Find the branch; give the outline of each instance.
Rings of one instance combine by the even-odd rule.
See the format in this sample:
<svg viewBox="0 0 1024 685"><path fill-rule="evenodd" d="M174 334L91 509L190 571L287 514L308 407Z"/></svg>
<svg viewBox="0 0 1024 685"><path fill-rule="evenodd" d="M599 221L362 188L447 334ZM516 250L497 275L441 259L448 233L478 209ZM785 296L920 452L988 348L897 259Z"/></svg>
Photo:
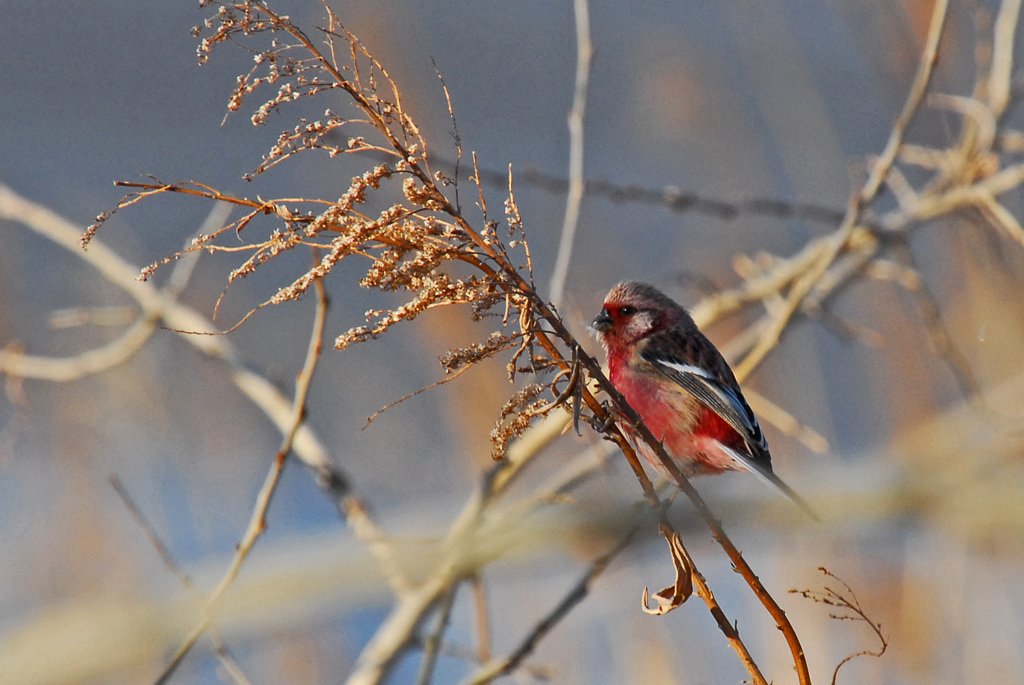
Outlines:
<svg viewBox="0 0 1024 685"><path fill-rule="evenodd" d="M492 660L484 664L474 673L464 681L464 685L480 685L491 682L495 678L511 673L531 654L541 640L577 605L587 597L592 583L601 575L613 559L628 546L641 527L636 524L623 536L602 556L590 563L587 570L558 604L530 630L508 657Z"/></svg>
<svg viewBox="0 0 1024 685"><path fill-rule="evenodd" d="M440 653L444 634L449 624L452 608L457 590L457 586L452 586L442 600L436 627L426 640L424 647L424 654L417 677L416 685L430 685L437 659Z"/></svg>
<svg viewBox="0 0 1024 685"><path fill-rule="evenodd" d="M380 682L389 672L405 646L412 643L416 631L426 616L453 585L474 576L490 557L480 558L478 541L489 539L484 526L506 529L511 519L522 523L526 512L517 511L512 515L487 518L488 509L516 480L518 476L555 437L561 434L564 424L560 416L554 415L537 425L526 439L521 439L509 448L506 461L500 463L484 475L479 486L449 527L441 546L446 552L423 581L398 595L395 606L360 655L355 667L346 682L350 685L369 685Z"/></svg>
<svg viewBox="0 0 1024 685"><path fill-rule="evenodd" d="M267 379L251 370L245 365L233 343L225 336L217 335L218 331L205 317L149 283L138 281L139 269L124 260L96 238L86 252L81 249L81 229L45 207L20 196L7 186L0 183L0 217L24 226L68 251L94 268L109 282L122 290L137 302L144 316L161 321L169 328L179 333L184 341L223 364L233 382L271 421L283 434L291 429L291 409L289 400ZM310 427L304 423L295 435L293 447L294 453L315 475L320 486L327 489L340 507L349 490L348 478L332 461L327 450Z"/></svg>
<svg viewBox="0 0 1024 685"><path fill-rule="evenodd" d="M152 316L142 316L120 336L106 345L69 357L49 357L29 355L12 348L0 350L0 373L15 378L29 378L63 383L76 381L89 376L98 374L124 364L142 348L156 329L157 319Z"/></svg>
<svg viewBox="0 0 1024 685"><path fill-rule="evenodd" d="M862 621L868 625L877 637L880 643L879 651L864 650L848 655L840 661L834 670L831 685L836 685L839 671L846 664L859 656L873 656L878 658L884 655L888 646L888 641L883 633L880 625L868 617L852 589L847 583L824 567L818 567L820 571L827 577L833 578L843 585L846 594L825 586L824 591L802 590L790 589L790 593L798 594L817 603L845 610L851 613L838 614L830 613L829 617L835 620L841 620Z"/></svg>
<svg viewBox="0 0 1024 685"><path fill-rule="evenodd" d="M0 373L19 378L31 378L56 382L73 382L88 376L98 374L126 363L137 352L143 347L157 327L158 319L151 315L143 315L118 338L104 346L69 357L44 357L26 354L14 349L0 350ZM184 257L175 265L164 291L170 297L177 297L187 284L199 253L192 253ZM109 319L118 319L108 311L106 315L90 316L77 309L73 313L63 312L59 319L61 328L88 322L107 325ZM227 218L230 206L223 203L215 203L200 229L200 233L210 230ZM50 323L57 327L56 318Z"/></svg>
<svg viewBox="0 0 1024 685"><path fill-rule="evenodd" d="M808 270L793 283L782 308L772 314L770 325L755 346L735 369L737 379L742 382L778 343L781 335L807 295L848 243L861 219L861 215L868 203L875 198L894 163L907 128L917 113L929 85L937 57L938 44L942 36L948 9L948 0L936 0L925 44L918 69L903 107L892 129L885 147L875 162L865 184L851 196L843 222L827 241L822 252Z"/></svg>
<svg viewBox="0 0 1024 685"><path fill-rule="evenodd" d="M178 580L181 585L197 599L203 599L202 594L195 586L192 580L181 568L162 541L152 525L137 505L125 486L117 476L110 476L109 481L133 519L141 529L160 557L163 564ZM251 685L240 666L228 650L214 626L210 626L209 630L216 654L222 665L239 685Z"/></svg>
<svg viewBox="0 0 1024 685"><path fill-rule="evenodd" d="M575 19L577 47L575 85L573 103L568 119L570 140L569 186L560 241L552 277L550 292L550 301L557 309L562 302L585 186L584 173L584 121L589 83L590 65L593 49L590 39L588 0L573 0Z"/></svg>
<svg viewBox="0 0 1024 685"><path fill-rule="evenodd" d="M195 643L214 621L220 610L225 595L237 576L242 564L255 544L266 528L266 515L278 485L296 436L304 421L307 396L317 362L322 352L324 323L326 318L327 300L322 284L318 279L316 286L318 297L310 341L304 364L296 379L295 396L291 413L291 427L284 437L256 500L248 526L238 546L230 566L204 606L203 615L157 680L155 685L162 685L167 682Z"/></svg>
<svg viewBox="0 0 1024 685"><path fill-rule="evenodd" d="M992 45L992 62L988 82L988 103L996 119L1000 118L1010 101L1012 85L1013 52L1021 4L1021 0L1002 0L994 25L994 37Z"/></svg>

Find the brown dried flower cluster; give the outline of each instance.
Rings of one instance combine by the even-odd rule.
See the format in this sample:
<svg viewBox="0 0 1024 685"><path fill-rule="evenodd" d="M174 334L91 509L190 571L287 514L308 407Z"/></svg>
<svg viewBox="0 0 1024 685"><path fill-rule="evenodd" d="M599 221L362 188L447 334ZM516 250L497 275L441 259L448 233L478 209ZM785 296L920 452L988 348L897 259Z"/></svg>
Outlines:
<svg viewBox="0 0 1024 685"><path fill-rule="evenodd" d="M497 426L492 430L491 435L493 447L493 455L496 459L502 456L511 440L526 430L530 421L543 408L546 403L538 398L544 390L544 386L532 382L514 394L506 403L502 409L501 416Z"/></svg>
<svg viewBox="0 0 1024 685"><path fill-rule="evenodd" d="M123 183L135 190L120 201L117 210L158 193L176 192L233 203L247 210L241 218L209 234L197 237L188 248L144 269L142 278L190 251L241 253L245 258L228 274L226 287L284 253L303 247L319 254L314 265L246 315L243 321L262 307L298 299L346 257L369 261L360 287L408 294L400 306L366 311L367 324L351 328L334 340L337 349L379 337L397 323L411 320L428 309L465 303L476 320L491 316L498 324L484 342L453 350L440 359L449 381L464 369L501 353L510 352L508 367L510 381L520 372L536 373L560 366L564 377L576 356L560 352L576 344L533 287L532 264L509 173L509 191L504 200L508 239L498 236L499 223L486 218L486 200L477 176L477 190L485 221L477 230L462 214L458 200L458 182L432 170L425 140L404 107L397 87L384 69L326 7L328 26L321 30L325 51L289 20L259 1L223 5L195 32L201 64L223 42L241 43L255 55L253 68L239 77L227 107L231 113L263 86L277 90L257 107L250 121L264 126L273 112L329 89L346 92L359 113L348 119L327 108L319 120L303 120L281 134L248 179L299 153L321 149L331 156L372 152L378 161L351 182L345 193L335 201L304 198L282 198L266 201L226 195L204 184ZM529 385L509 400L494 432L495 456L500 457L509 441L527 427L532 418L570 400L552 389L556 402L537 401L544 385ZM387 208L372 217L365 209L369 202L383 199ZM337 134L342 127L358 128L340 144ZM251 226L259 218L273 223L268 228ZM90 235L113 212L100 216ZM542 333L554 330L560 343ZM250 240L238 246L242 234Z"/></svg>

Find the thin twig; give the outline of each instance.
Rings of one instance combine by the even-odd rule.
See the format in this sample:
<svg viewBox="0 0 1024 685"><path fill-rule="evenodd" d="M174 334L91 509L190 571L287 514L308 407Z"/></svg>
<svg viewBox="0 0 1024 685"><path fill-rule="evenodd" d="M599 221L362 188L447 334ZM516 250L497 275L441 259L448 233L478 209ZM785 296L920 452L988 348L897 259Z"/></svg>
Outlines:
<svg viewBox="0 0 1024 685"><path fill-rule="evenodd" d="M590 35L588 0L573 0L577 46L575 83L573 103L568 119L570 139L569 187L560 241L551 282L550 299L557 309L562 302L585 187L584 172L584 122L589 84L590 63L593 52Z"/></svg>
<svg viewBox="0 0 1024 685"><path fill-rule="evenodd" d="M191 251L181 256L167 281L164 291L172 297L178 297L186 287L191 277L200 255L199 251ZM195 238L214 233L219 228L225 225L234 206L228 202L214 202L207 216L193 236ZM185 249L190 245L186 244Z"/></svg>
<svg viewBox="0 0 1024 685"><path fill-rule="evenodd" d="M363 427L364 430L381 415L398 405L422 393L443 385L455 380L465 371L473 367L469 365L466 365L456 370L438 381L429 384L419 389L385 405L368 417Z"/></svg>
<svg viewBox="0 0 1024 685"><path fill-rule="evenodd" d="M205 599L189 577L172 556L153 526L138 506L120 479L115 475L110 475L109 481L134 521L142 529L148 540L160 557L163 564L178 580L181 585L198 599ZM239 685L250 685L249 681L238 663L230 653L220 636L215 626L211 625L208 629L215 652L222 665Z"/></svg>
<svg viewBox="0 0 1024 685"><path fill-rule="evenodd" d="M468 678L464 681L464 685L480 685L491 682L495 678L512 672L531 654L541 640L578 604L588 596L592 584L606 569L613 559L627 547L640 528L639 524L634 526L616 542L614 546L602 556L590 563L586 571L559 603L532 628L508 657L487 662Z"/></svg>
<svg viewBox="0 0 1024 685"><path fill-rule="evenodd" d="M237 576L242 564L255 544L266 528L266 516L296 436L304 421L306 402L313 375L323 347L323 332L327 306L327 298L321 282L317 279L316 288L318 296L311 337L304 364L296 379L296 388L291 417L291 428L285 435L260 491L257 495L248 526L239 543L232 561L220 582L208 599L203 611L203 615L156 681L156 685L166 683L195 643L213 622L219 612L225 595Z"/></svg>
<svg viewBox="0 0 1024 685"><path fill-rule="evenodd" d="M141 529L157 553L165 567L177 578L182 587L191 591L195 591L195 587L190 577L181 569L180 565L176 562L150 522L139 508L118 476L112 474L108 480L132 518Z"/></svg>
<svg viewBox="0 0 1024 685"><path fill-rule="evenodd" d="M487 592L482 578L479 574L470 579L474 609L475 623L477 630L477 655L479 663L487 663L491 658L491 647L490 628L488 611Z"/></svg>
<svg viewBox="0 0 1024 685"><path fill-rule="evenodd" d="M424 655L421 662L417 678L416 685L429 685L432 681L434 669L443 644L443 636L449 624L454 600L459 586L456 584L451 586L441 602L436 626L426 640L424 646Z"/></svg>
<svg viewBox="0 0 1024 685"><path fill-rule="evenodd" d="M810 202L788 201L765 197L728 200L707 196L671 185L660 188L649 188L635 184L621 185L602 179L591 179L584 182L584 197L602 198L615 204L636 204L661 207L676 213L696 213L725 221L733 221L745 215L766 216L781 219L799 219L837 227L843 221L844 211ZM566 178L544 173L532 166L516 171L518 183L555 195L567 195L570 183ZM507 173L480 167L478 171L480 183L496 188L507 186ZM434 156L434 164L447 170L454 168L455 163L448 159ZM393 159L393 154L367 153L366 155L383 161Z"/></svg>
<svg viewBox="0 0 1024 685"><path fill-rule="evenodd" d="M962 393L967 400L973 403L983 405L984 397L981 387L975 376L968 360L954 345L951 337L942 320L940 307L935 297L914 264L913 256L907 246L896 246L894 251L906 270L914 277L903 277L904 288L911 297L916 312L924 327L926 333L936 355L945 361Z"/></svg>
<svg viewBox="0 0 1024 685"><path fill-rule="evenodd" d="M883 632L880 624L869 618L856 596L850 585L824 567L818 567L820 571L827 577L833 578L843 585L845 593L837 591L827 586L821 591L790 589L789 593L798 594L817 603L851 612L842 614L829 613L830 619L839 620L862 621L868 625L878 638L880 645L879 651L863 650L850 654L841 660L835 667L831 681L831 685L836 685L839 671L846 664L859 656L872 656L879 658L884 655L888 647L888 641Z"/></svg>
<svg viewBox="0 0 1024 685"><path fill-rule="evenodd" d="M460 166L463 153L461 136L459 130L449 90L442 74L435 61L431 58L434 67L443 89L452 126L451 135L456 148L456 159L454 163L454 172L452 180L455 196L455 204L457 209L461 212L461 204L459 194L459 184Z"/></svg>
<svg viewBox="0 0 1024 685"><path fill-rule="evenodd" d="M579 360L611 400L619 414L652 449L672 476L676 484L691 501L719 544L731 559L735 569L740 573L792 644L796 644L794 663L803 684L810 682L805 659L794 630L785 615L729 539L721 525L693 486L668 455L664 448L621 394L606 378L596 360L581 351ZM668 519L666 509L642 466L634 449L611 416L589 391L585 391L583 396L588 405L605 427L604 435L616 444L626 458L643 490L645 498L658 518L659 533L672 545L678 546L687 558L681 539ZM740 636L737 627L731 622L691 559L687 559L694 589L705 603L717 624L756 685L768 685L766 680Z"/></svg>

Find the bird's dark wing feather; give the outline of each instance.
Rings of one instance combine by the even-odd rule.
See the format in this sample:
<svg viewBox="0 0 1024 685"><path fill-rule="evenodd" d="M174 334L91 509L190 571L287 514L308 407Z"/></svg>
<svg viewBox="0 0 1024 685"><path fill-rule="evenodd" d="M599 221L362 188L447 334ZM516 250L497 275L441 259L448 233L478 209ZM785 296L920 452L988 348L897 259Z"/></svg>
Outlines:
<svg viewBox="0 0 1024 685"><path fill-rule="evenodd" d="M744 442L744 446L720 444L739 466L779 489L817 521L817 516L802 498L773 473L768 445L756 417L746 401L728 364L718 351L693 325L685 337L666 331L649 336L640 350L640 357L652 366L655 372L675 383L728 424Z"/></svg>
<svg viewBox="0 0 1024 685"><path fill-rule="evenodd" d="M761 452L768 454L768 446L757 420L738 388L732 387L699 366L660 354L660 350L656 347L649 346L641 352L642 358L649 363L660 373L680 386L704 405L713 411L737 432L751 448L754 455L761 457Z"/></svg>
<svg viewBox="0 0 1024 685"><path fill-rule="evenodd" d="M724 444L720 445L741 467L777 488L802 508L816 521L819 517L802 498L773 472L768 446L757 420L738 387L730 371L724 381L702 368L665 354L656 346L649 346L640 353L642 358L649 363L660 373L677 384L729 424L745 440L747 452ZM726 364L719 354L710 364Z"/></svg>

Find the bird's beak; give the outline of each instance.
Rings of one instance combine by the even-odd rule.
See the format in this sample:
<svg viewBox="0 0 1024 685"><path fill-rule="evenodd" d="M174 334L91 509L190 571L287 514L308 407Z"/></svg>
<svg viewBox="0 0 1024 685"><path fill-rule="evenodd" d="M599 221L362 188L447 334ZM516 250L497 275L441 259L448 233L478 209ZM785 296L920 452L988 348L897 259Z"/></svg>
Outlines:
<svg viewBox="0 0 1024 685"><path fill-rule="evenodd" d="M600 333L605 333L612 327L614 322L607 309L603 308L598 316L593 320L592 325L593 328Z"/></svg>

